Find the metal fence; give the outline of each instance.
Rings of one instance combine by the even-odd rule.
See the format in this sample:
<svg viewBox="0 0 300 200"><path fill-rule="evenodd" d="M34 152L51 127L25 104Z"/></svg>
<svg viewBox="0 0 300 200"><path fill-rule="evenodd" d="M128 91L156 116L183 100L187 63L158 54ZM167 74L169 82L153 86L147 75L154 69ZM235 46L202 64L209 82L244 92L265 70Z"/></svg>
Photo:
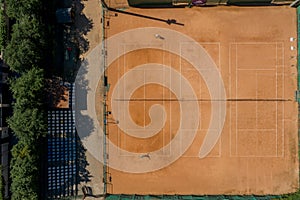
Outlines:
<svg viewBox="0 0 300 200"><path fill-rule="evenodd" d="M168 199L172 199L191 200L271 200L280 198L280 196L261 196L245 195L237 196L217 195L208 195L204 196L190 195L127 195L122 194L118 195L108 195L108 197L106 197L106 200L151 200Z"/></svg>
<svg viewBox="0 0 300 200"><path fill-rule="evenodd" d="M47 199L59 199L63 197L72 196L77 194L78 173L77 152L77 146L78 141L76 131L75 129L74 112L72 109L56 109L48 111L48 130L47 141L48 145L47 158ZM66 86L69 88L70 94L69 101L72 105L73 101L72 95L73 91L73 86L74 85L70 84ZM71 105L68 107L72 108Z"/></svg>

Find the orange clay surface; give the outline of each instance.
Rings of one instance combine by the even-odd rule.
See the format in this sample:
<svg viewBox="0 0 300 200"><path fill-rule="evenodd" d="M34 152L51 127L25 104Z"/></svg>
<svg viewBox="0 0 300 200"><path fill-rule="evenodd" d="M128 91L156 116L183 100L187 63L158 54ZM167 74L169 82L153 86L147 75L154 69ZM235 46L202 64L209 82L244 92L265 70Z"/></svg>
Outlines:
<svg viewBox="0 0 300 200"><path fill-rule="evenodd" d="M168 25L164 23L121 14L109 18L108 38L122 31L140 27L162 27L172 29L188 35L199 43L207 52L215 62L222 76L226 92L226 113L225 124L220 138L208 156L202 159L198 158L199 149L207 132L210 121L211 105L210 96L206 84L191 64L179 56L166 51L155 49L145 49L133 51L122 56L110 66L107 72L110 89L108 95L108 109L110 109L112 91L121 76L138 65L149 63L159 63L170 66L179 72L190 82L199 101L199 126L195 139L183 156L169 166L154 172L137 174L121 172L110 168L111 181L108 185L108 193L144 194L278 194L294 192L298 189L297 122L298 112L294 94L297 89L297 79L296 60L297 50L291 50L291 46L297 46L297 41L290 41L290 37L296 37L296 10L287 6L277 7L219 7L206 8L152 9L128 9L128 11L165 19L175 19L186 26ZM109 139L121 148L135 153L148 153L158 149L169 143L175 135L180 123L180 107L175 95L168 88L155 84L147 84L135 90L128 105L131 117L135 123L141 126L145 126L151 122L148 114L151 104L161 104L167 113L165 127L152 137L144 139L130 136L121 131L116 124L108 124ZM120 44L120 49L125 47L129 44ZM99 93L96 97L101 102Z"/></svg>

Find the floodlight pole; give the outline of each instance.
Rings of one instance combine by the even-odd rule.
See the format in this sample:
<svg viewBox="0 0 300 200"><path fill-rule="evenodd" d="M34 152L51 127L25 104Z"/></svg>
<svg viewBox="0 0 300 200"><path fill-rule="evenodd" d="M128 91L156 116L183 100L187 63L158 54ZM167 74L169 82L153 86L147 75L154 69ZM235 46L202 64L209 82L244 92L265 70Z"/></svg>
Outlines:
<svg viewBox="0 0 300 200"><path fill-rule="evenodd" d="M179 23L174 19L167 19L167 20L154 17L143 15L139 14L126 11L120 10L113 8L108 7L104 0L101 0L103 7L104 7L108 10L114 12L125 14L138 17L154 20L164 22L168 24L169 25L173 24L183 26L185 25L183 23Z"/></svg>

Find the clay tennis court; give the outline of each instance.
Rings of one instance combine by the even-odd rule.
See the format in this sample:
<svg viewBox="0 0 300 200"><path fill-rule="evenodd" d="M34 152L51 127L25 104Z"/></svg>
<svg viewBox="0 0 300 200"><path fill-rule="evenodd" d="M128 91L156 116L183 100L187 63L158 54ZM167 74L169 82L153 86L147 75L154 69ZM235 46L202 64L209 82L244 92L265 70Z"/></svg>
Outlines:
<svg viewBox="0 0 300 200"><path fill-rule="evenodd" d="M165 115L156 115L164 123L162 129L154 129L158 133L148 138L143 138L143 131L137 131L128 127L127 132L131 131L136 135L141 134L140 137L135 137L120 129L117 122L108 124L109 139L117 146L124 150L142 155L150 154L150 158L141 156L140 159L146 159L149 165L157 165L151 161L151 153L169 144L176 135L180 125L180 104L186 101L166 87L159 84L149 83L137 88L129 98L113 98L113 92L124 75L138 66L150 63L158 63L168 66L177 72L190 83L196 95L189 100L197 103L199 112L198 127L192 143L179 159L164 168L149 173L128 173L109 168L110 179L107 193L120 194L258 194L278 194L294 192L298 187L298 129L297 125L298 109L295 94L297 87L296 50L292 50L290 46L297 47L297 42L290 38L297 38L296 23L296 10L288 7L281 7L227 7L164 9L129 9L129 11L166 19L175 19L186 26L167 25L163 23L120 14L116 17L110 17L109 22L108 37L127 30L144 27L159 27L172 29L187 35L200 44L215 63L222 77L226 94L226 99L212 99L206 83L193 65L179 55L164 50L164 41L157 42L157 48L146 48L125 53L110 65L107 71L110 88L108 94L108 111L114 103L120 109L125 105L129 106L130 117L117 118L113 115L109 117L122 123L129 123L129 118L140 127L146 127L151 123L149 111L153 105L158 104L164 107ZM199 158L199 150L207 134L211 122L212 104L215 100L225 102L226 108L225 122L219 138L211 151L203 158ZM170 76L165 69L158 68L148 69L136 70L137 74L144 74L133 79L126 79L125 83L129 85L138 80L147 80L155 76L162 80L169 80ZM126 52L125 49L138 44L120 43L116 51ZM172 149L165 148L161 156L161 160L172 153ZM188 48L191 44L185 43L180 45L179 52ZM121 151L116 159L120 159L125 156ZM147 38L140 43L148 42Z"/></svg>

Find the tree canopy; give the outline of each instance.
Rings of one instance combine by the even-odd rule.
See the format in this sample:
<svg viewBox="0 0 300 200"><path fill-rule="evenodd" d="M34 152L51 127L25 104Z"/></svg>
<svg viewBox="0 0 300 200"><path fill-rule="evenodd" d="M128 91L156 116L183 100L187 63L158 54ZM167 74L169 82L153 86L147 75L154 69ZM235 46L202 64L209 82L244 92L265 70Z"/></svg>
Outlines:
<svg viewBox="0 0 300 200"><path fill-rule="evenodd" d="M41 58L40 51L36 43L35 43L29 39L25 39L19 40L12 39L12 40L7 46L4 53L4 57L11 70L12 70L19 73L25 72L33 67L38 67L41 62Z"/></svg>
<svg viewBox="0 0 300 200"><path fill-rule="evenodd" d="M16 40L18 41L24 39L29 39L34 42L36 42L40 45L44 45L45 41L44 31L45 29L44 25L36 18L31 16L23 16L22 18L18 19L17 23L13 25L12 29L13 31L11 35L12 36L12 40Z"/></svg>
<svg viewBox="0 0 300 200"><path fill-rule="evenodd" d="M15 134L19 139L24 141L29 144L35 142L40 138L46 135L46 130L45 117L44 113L40 111L41 110L34 108L36 109L26 109L23 111L17 108L12 117L8 120L9 126L13 129Z"/></svg>
<svg viewBox="0 0 300 200"><path fill-rule="evenodd" d="M13 158L11 162L12 163L11 172L12 183L11 186L12 196L11 200L21 200L25 199L32 200L38 200L38 176L39 172L38 165L38 157L34 154L35 148L29 145L22 141L21 141L13 147L12 152L12 156Z"/></svg>
<svg viewBox="0 0 300 200"><path fill-rule="evenodd" d="M8 123L17 140L17 144L13 146L12 151L11 169L10 171L12 200L36 200L41 199L41 189L39 184L40 172L42 169L40 163L42 159L40 154L41 146L41 141L45 138L47 130L46 118L44 104L44 66L47 54L46 51L46 29L43 22L42 10L45 8L43 0L5 0L6 6L6 14L13 23L9 40L5 44L0 39L0 47L4 47L4 60L11 70L17 73L17 78L10 79L10 89L12 93L14 101L13 106L13 115L8 119ZM5 30L2 26L3 21L1 17L5 15L0 15L0 37Z"/></svg>
<svg viewBox="0 0 300 200"><path fill-rule="evenodd" d="M20 110L23 108L38 108L43 104L43 100L44 84L45 84L43 76L43 69L33 68L32 68L20 77L16 79L13 79L9 82L11 83L10 88L11 91L15 100L15 106L17 106Z"/></svg>
<svg viewBox="0 0 300 200"><path fill-rule="evenodd" d="M3 50L5 48L8 37L7 39L7 30L6 17L3 7L3 2L0 2L0 50Z"/></svg>
<svg viewBox="0 0 300 200"><path fill-rule="evenodd" d="M42 1L40 0L6 0L6 7L8 16L11 18L19 19L26 15L34 15L38 16L40 14L42 5Z"/></svg>

